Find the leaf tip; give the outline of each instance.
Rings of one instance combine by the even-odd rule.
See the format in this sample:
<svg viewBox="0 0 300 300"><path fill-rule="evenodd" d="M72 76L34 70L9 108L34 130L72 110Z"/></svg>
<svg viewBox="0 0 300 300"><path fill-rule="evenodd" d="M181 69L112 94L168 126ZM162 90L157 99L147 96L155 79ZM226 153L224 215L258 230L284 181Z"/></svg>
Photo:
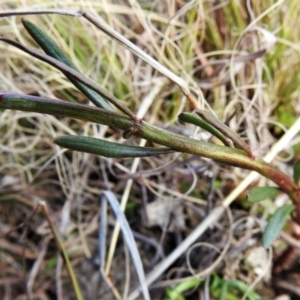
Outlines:
<svg viewBox="0 0 300 300"><path fill-rule="evenodd" d="M183 112L179 114L178 117L177 117L180 124L185 124L184 120L183 122L184 114Z"/></svg>

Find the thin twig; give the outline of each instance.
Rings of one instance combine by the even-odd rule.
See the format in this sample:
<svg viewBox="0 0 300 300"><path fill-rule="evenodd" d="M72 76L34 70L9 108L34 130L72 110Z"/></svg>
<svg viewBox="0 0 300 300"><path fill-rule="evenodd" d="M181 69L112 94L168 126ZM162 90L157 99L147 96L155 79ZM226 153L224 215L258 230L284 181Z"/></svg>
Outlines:
<svg viewBox="0 0 300 300"><path fill-rule="evenodd" d="M76 11L61 9L41 9L37 10L9 10L0 12L0 18L3 17L15 16L28 15L40 15L55 14L66 15L70 16L79 17L81 16L80 12Z"/></svg>

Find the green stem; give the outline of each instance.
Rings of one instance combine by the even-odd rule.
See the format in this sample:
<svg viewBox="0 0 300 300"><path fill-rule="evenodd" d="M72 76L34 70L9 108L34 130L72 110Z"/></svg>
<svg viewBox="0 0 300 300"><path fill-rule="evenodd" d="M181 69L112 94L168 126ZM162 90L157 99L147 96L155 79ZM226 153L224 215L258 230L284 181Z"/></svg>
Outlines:
<svg viewBox="0 0 300 300"><path fill-rule="evenodd" d="M291 178L272 165L257 157L253 159L248 156L245 151L224 146L208 143L179 135L143 122L142 124L136 124L136 126L139 130L137 135L149 141L172 148L178 151L192 154L209 158L224 164L238 167L258 172L260 174L276 183L283 191L289 195L292 200L296 203L300 200L300 189L291 179Z"/></svg>
<svg viewBox="0 0 300 300"><path fill-rule="evenodd" d="M36 112L62 116L98 123L125 130L129 128L135 128L135 135L155 143L169 147L177 151L196 155L206 157L225 164L255 171L275 182L284 192L288 194L295 204L300 200L300 189L288 176L270 164L257 157L253 159L249 158L246 152L242 150L200 141L171 132L144 122L137 122L127 117L108 110L57 100L37 97L10 93L2 93L0 96L0 108L5 108L17 110Z"/></svg>
<svg viewBox="0 0 300 300"><path fill-rule="evenodd" d="M85 105L47 98L26 95L13 93L0 93L0 108L5 108L9 109L41 113L72 118L83 120L106 125L111 127L125 130L132 126L133 123L131 118L124 116L119 113L100 108L93 107Z"/></svg>

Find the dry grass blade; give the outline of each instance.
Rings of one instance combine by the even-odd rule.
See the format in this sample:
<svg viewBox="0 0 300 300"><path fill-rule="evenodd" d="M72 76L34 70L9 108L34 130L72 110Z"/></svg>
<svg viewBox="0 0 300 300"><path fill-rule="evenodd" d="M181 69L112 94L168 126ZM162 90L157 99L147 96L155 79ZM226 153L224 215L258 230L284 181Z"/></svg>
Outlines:
<svg viewBox="0 0 300 300"><path fill-rule="evenodd" d="M118 221L125 240L130 253L138 275L143 295L145 300L150 299L149 292L146 283L146 279L144 273L143 266L138 249L137 248L133 235L127 220L122 210L121 209L118 201L113 193L109 191L105 191L102 193L102 197L106 197L110 204Z"/></svg>
<svg viewBox="0 0 300 300"><path fill-rule="evenodd" d="M145 283L149 286L158 278L163 274L168 267L186 251L187 251L192 244L207 230L207 228L219 220L223 214L226 209L222 206L214 208L209 215L205 219L202 223L198 225L188 237L183 241L181 243L173 252L160 263L156 266L154 270L147 275ZM130 300L136 299L140 295L140 290L136 289L129 297Z"/></svg>
<svg viewBox="0 0 300 300"><path fill-rule="evenodd" d="M36 279L38 272L38 271L47 252L48 243L49 243L51 236L47 236L42 243L40 251L38 256L30 272L29 277L27 281L26 288L27 286L27 291L29 299L31 299L33 298L33 294L32 290L34 282Z"/></svg>
<svg viewBox="0 0 300 300"><path fill-rule="evenodd" d="M98 240L99 266L100 264L100 273L102 277L110 288L111 288L113 293L118 300L122 300L120 293L111 281L109 277L110 276L106 276L104 268L105 266L106 248L107 230L107 201L105 197L100 197L100 206L101 212L99 225Z"/></svg>
<svg viewBox="0 0 300 300"><path fill-rule="evenodd" d="M88 12L82 12L82 16L84 17L104 32L113 39L115 40L136 55L168 78L179 86L182 90L185 95L188 96L190 95L190 91L188 85L185 80L175 74L155 60L150 56L113 29L109 26L102 20L98 16L97 18Z"/></svg>
<svg viewBox="0 0 300 300"><path fill-rule="evenodd" d="M61 252L63 258L66 265L67 270L69 274L71 282L73 286L75 293L76 296L78 300L82 300L84 299L82 293L75 275L75 273L71 263L69 259L69 257L62 242L56 229L52 221L51 220L48 210L47 205L44 201L40 201L39 204L44 215L49 225L51 231L58 247Z"/></svg>
<svg viewBox="0 0 300 300"><path fill-rule="evenodd" d="M54 14L67 15L69 16L80 17L81 14L78 12L70 10L62 9L40 9L38 10L9 10L0 12L0 17L18 16L29 15L37 15Z"/></svg>

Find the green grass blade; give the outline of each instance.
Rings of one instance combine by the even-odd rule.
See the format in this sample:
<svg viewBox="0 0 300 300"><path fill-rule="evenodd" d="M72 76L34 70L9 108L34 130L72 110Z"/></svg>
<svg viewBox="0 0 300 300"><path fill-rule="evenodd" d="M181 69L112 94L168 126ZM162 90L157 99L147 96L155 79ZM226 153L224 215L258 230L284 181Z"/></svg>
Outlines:
<svg viewBox="0 0 300 300"><path fill-rule="evenodd" d="M73 63L69 58L58 46L54 41L39 28L34 24L28 20L22 19L23 25L27 31L30 35L35 41L44 51L48 55L54 58L77 71L79 71ZM98 107L101 107L109 110L113 110L107 101L103 99L100 95L77 80L68 75L63 72L70 82Z"/></svg>
<svg viewBox="0 0 300 300"><path fill-rule="evenodd" d="M182 294L190 290L195 288L197 286L201 284L204 280L199 278L192 278L192 279L184 281L178 284L173 290L177 292L178 294Z"/></svg>
<svg viewBox="0 0 300 300"><path fill-rule="evenodd" d="M73 150L94 154L106 157L116 158L135 157L143 157L152 156L174 152L175 151L169 148L162 148L144 147L125 145L94 138L90 137L80 136L74 136L71 135L67 136L63 136L55 138L54 142L59 146Z"/></svg>

